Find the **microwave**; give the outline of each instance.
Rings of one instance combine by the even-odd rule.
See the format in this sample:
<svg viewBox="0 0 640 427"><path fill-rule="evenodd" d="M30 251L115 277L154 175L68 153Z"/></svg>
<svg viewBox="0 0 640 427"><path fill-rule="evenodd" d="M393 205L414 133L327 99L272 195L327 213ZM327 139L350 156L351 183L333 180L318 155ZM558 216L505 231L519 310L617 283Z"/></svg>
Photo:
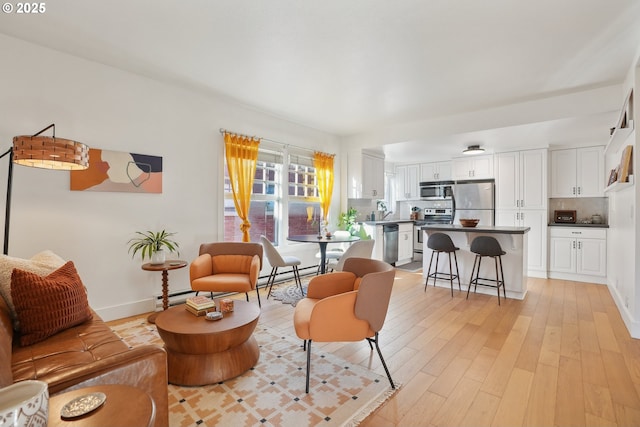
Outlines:
<svg viewBox="0 0 640 427"><path fill-rule="evenodd" d="M436 182L420 182L420 198L424 200L434 200L451 199L453 195L453 181L440 181Z"/></svg>

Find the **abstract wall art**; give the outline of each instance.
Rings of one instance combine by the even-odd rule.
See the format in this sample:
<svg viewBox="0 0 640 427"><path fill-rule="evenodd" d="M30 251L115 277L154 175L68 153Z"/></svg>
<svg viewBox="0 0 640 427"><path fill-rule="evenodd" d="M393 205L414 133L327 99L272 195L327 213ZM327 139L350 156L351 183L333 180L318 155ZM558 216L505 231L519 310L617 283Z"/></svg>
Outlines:
<svg viewBox="0 0 640 427"><path fill-rule="evenodd" d="M89 168L81 171L70 171L70 190L75 191L122 192L153 193L162 193L162 157L124 152L90 148L89 153Z"/></svg>

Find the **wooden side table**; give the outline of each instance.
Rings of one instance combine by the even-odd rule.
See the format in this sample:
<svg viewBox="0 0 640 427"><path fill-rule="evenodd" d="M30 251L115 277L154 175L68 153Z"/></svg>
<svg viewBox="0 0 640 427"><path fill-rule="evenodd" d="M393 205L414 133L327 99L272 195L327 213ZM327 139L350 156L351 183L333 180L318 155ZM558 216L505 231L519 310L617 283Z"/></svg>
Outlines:
<svg viewBox="0 0 640 427"><path fill-rule="evenodd" d="M112 426L130 427L152 426L155 422L155 404L151 398L145 391L131 386L121 385L99 385L75 390L50 397L49 404L48 427L79 427ZM100 407L91 412L76 418L62 419L61 414L62 408L73 399L93 392L103 392L106 396L106 400Z"/></svg>
<svg viewBox="0 0 640 427"><path fill-rule="evenodd" d="M167 310L169 306L168 301L168 271L170 270L179 269L187 266L188 262L181 260L171 260L161 264L156 264L146 263L142 265L142 269L148 271L162 271L162 284L163 306L163 310ZM159 313L155 312L149 316L147 320L151 323L155 323L155 319Z"/></svg>

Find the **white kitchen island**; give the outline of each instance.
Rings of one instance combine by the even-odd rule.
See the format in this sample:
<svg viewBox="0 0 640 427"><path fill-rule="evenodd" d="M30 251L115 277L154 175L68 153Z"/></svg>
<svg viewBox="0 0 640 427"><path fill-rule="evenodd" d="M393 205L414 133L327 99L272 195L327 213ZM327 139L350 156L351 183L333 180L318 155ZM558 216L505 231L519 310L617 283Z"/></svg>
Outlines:
<svg viewBox="0 0 640 427"><path fill-rule="evenodd" d="M522 227L487 226L465 227L459 225L431 224L422 227L424 235L423 277L426 281L432 251L427 246L428 236L433 233L440 232L450 236L455 246L460 249L456 252L462 288L466 292L471 276L475 255L470 250L471 243L475 237L484 235L496 238L506 255L502 256L505 286L507 298L524 299L527 291L528 246L527 237L530 227ZM484 258L481 266L480 277L495 278L495 265L492 259ZM448 272L448 255L440 256L440 264L437 271ZM497 296L496 289L478 285L477 292ZM447 280L437 280L435 285L449 288L451 283ZM428 283L433 286L433 277ZM456 286L458 280L454 280L454 290ZM455 274L455 265L452 266Z"/></svg>

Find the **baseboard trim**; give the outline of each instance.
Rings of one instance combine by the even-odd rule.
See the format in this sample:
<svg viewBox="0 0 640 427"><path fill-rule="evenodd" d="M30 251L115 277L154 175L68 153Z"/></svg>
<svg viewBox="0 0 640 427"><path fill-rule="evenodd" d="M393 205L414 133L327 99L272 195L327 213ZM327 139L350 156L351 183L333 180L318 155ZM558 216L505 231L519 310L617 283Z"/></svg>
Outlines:
<svg viewBox="0 0 640 427"><path fill-rule="evenodd" d="M616 288L609 282L607 285L615 303L626 327L632 338L640 339L640 322L634 318L632 314L629 310L624 303L623 299Z"/></svg>

